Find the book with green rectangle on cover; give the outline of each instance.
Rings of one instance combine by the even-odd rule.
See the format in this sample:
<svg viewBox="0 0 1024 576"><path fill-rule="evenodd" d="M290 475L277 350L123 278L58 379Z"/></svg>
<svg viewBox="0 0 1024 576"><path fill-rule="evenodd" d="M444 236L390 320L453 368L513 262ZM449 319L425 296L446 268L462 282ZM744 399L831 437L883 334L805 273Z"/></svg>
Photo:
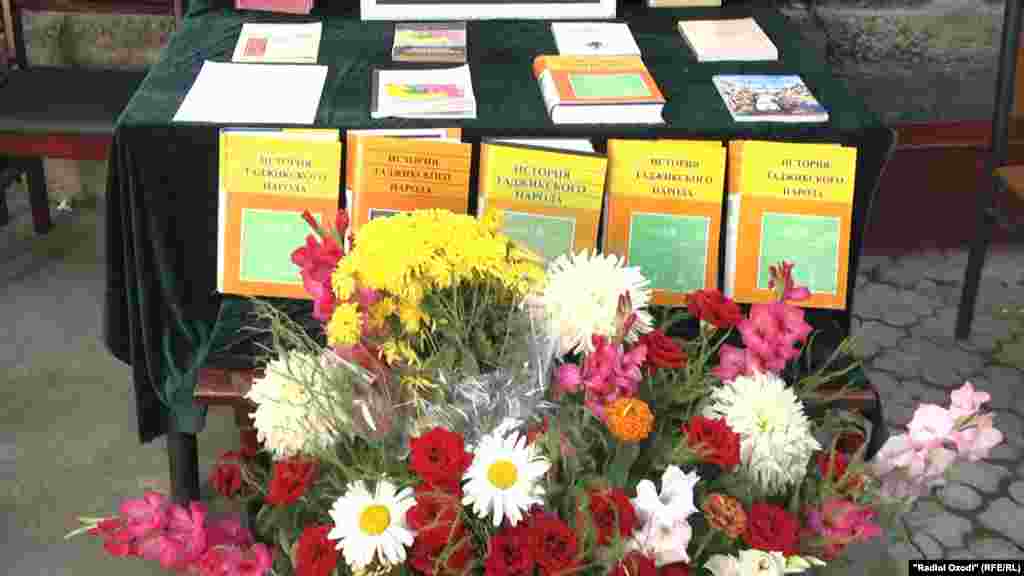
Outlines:
<svg viewBox="0 0 1024 576"><path fill-rule="evenodd" d="M709 217L650 213L633 213L630 223L628 261L630 266L639 266L646 277L651 281L651 289L685 293L704 288L708 256L707 252L710 221Z"/></svg>
<svg viewBox="0 0 1024 576"><path fill-rule="evenodd" d="M768 290L770 276L769 267L785 261L794 263L793 276L797 285L806 286L813 293L837 294L838 287L840 219L836 217L767 212L763 215L757 280L759 289Z"/></svg>
<svg viewBox="0 0 1024 576"><path fill-rule="evenodd" d="M548 261L552 260L563 254L571 253L574 245L575 229L575 220L571 218L557 217L509 211L505 210L504 215L503 233L511 239L522 244L540 255Z"/></svg>
<svg viewBox="0 0 1024 576"><path fill-rule="evenodd" d="M613 74L578 74L570 73L568 78L574 94L577 98L612 98L635 97L647 97L651 94L642 77L638 74L633 73Z"/></svg>

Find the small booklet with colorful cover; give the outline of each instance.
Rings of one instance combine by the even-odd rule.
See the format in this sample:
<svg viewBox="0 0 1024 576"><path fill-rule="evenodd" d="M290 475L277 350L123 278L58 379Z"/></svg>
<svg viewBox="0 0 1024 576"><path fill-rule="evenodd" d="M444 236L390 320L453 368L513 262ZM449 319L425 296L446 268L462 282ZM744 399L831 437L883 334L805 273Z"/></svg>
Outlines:
<svg viewBox="0 0 1024 576"><path fill-rule="evenodd" d="M608 144L608 194L603 239L603 252L621 255L630 266L639 266L651 283L653 303L663 305L684 305L687 293L695 290L717 288L721 219L725 180L726 149L720 141L654 140L625 140L609 139Z"/></svg>
<svg viewBox="0 0 1024 576"><path fill-rule="evenodd" d="M564 56L543 55L535 57L533 71L550 117L555 124L663 124L662 112L665 100L656 83L639 56Z"/></svg>
<svg viewBox="0 0 1024 576"><path fill-rule="evenodd" d="M478 189L479 193L477 213L479 217L489 209L502 210L504 219L503 233L548 260L570 252L597 249L598 229L602 207L607 160L598 154L497 142L492 140L481 143Z"/></svg>
<svg viewBox="0 0 1024 576"><path fill-rule="evenodd" d="M679 31L700 62L733 61L769 61L778 60L778 49L753 17L734 19L694 20L685 20L678 23Z"/></svg>
<svg viewBox="0 0 1024 576"><path fill-rule="evenodd" d="M253 63L305 63L316 64L322 33L322 22L302 24L256 23L244 23L232 58L232 62Z"/></svg>
<svg viewBox="0 0 1024 576"><path fill-rule="evenodd" d="M460 63L466 61L467 47L466 39L467 35L465 22L447 23L396 23L392 51L392 59L396 61L423 62L451 62Z"/></svg>
<svg viewBox="0 0 1024 576"><path fill-rule="evenodd" d="M460 142L461 130L456 128L444 129L447 137L437 138L417 134L413 129L401 134L382 135L374 131L350 131L347 135L347 161L346 188L352 229L357 232L366 223L375 218L418 209L444 209L463 214L469 210L469 188L472 145Z"/></svg>
<svg viewBox="0 0 1024 576"><path fill-rule="evenodd" d="M728 192L724 294L743 303L767 302L776 298L769 288L770 268L785 260L794 264L793 276L797 283L808 288L812 296L796 305L814 308L845 309L847 300L848 268L857 152L856 148L837 145L756 141L730 141L729 146Z"/></svg>
<svg viewBox="0 0 1024 576"><path fill-rule="evenodd" d="M375 70L373 74L371 102L371 118L377 119L390 117L428 119L476 118L476 106L469 65L452 68L413 70Z"/></svg>
<svg viewBox="0 0 1024 576"><path fill-rule="evenodd" d="M619 22L553 22L551 26L553 35L560 55L603 55L607 56L624 55L634 55L639 56L641 52L629 28L628 24Z"/></svg>
<svg viewBox="0 0 1024 576"><path fill-rule="evenodd" d="M341 143L336 130L224 129L220 132L217 267L217 289L219 293L240 295L308 299L299 270L290 260L293 249L304 244L310 229L302 214L307 210L321 223L331 222L338 211L341 171Z"/></svg>
<svg viewBox="0 0 1024 576"><path fill-rule="evenodd" d="M314 0L235 0L235 10L248 10L295 14L305 15L309 14L314 4Z"/></svg>
<svg viewBox="0 0 1024 576"><path fill-rule="evenodd" d="M741 122L827 122L829 117L827 111L813 95L798 75L715 75L712 79L734 121Z"/></svg>

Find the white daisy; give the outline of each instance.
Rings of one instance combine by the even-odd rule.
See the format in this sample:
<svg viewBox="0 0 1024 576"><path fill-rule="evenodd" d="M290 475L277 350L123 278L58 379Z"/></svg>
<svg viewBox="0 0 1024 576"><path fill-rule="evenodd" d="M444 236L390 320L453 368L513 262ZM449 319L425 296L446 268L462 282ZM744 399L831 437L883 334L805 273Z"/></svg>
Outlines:
<svg viewBox="0 0 1024 576"><path fill-rule="evenodd" d="M740 376L712 392L710 405L705 409L705 417L724 417L727 425L741 437L741 472L756 483L766 493L773 494L801 481L805 474L807 464L814 451L822 449L812 434L811 424L805 413L801 402L783 380L774 374L756 372L752 377Z"/></svg>
<svg viewBox="0 0 1024 576"><path fill-rule="evenodd" d="M258 405L252 415L258 438L277 458L285 458L301 452L310 447L330 447L336 439L330 421L317 407L314 394L323 395L329 392L323 379L319 359L299 352L289 352L286 358L277 357L267 365L264 376L254 379L251 388L245 397Z"/></svg>
<svg viewBox="0 0 1024 576"><path fill-rule="evenodd" d="M494 527L499 526L503 518L507 518L511 526L515 526L523 517L523 513L533 505L542 503L545 490L540 480L550 467L550 462L538 453L535 445L527 445L526 437L517 432L506 435L499 430L483 437L475 448L473 462L462 478L465 479L463 505L471 506L477 517L486 518L490 513Z"/></svg>
<svg viewBox="0 0 1024 576"><path fill-rule="evenodd" d="M614 336L618 329L618 309L620 296L628 294L636 320L625 339L632 343L639 335L651 331L653 319L645 309L650 299L649 280L643 276L639 267L626 267L623 260L616 255L585 252L560 256L549 265L546 284L540 299L548 319L550 333L559 343L558 355L578 350L587 353L593 351L592 335Z"/></svg>
<svg viewBox="0 0 1024 576"><path fill-rule="evenodd" d="M359 570L369 565L376 558L382 564L389 566L402 564L406 558L406 547L413 545L414 533L406 525L406 513L415 503L412 489L407 487L399 492L391 482L378 479L375 492L371 493L362 481L350 483L345 494L336 500L329 514L335 523L326 538L337 541L336 549L342 550L344 559L353 570Z"/></svg>

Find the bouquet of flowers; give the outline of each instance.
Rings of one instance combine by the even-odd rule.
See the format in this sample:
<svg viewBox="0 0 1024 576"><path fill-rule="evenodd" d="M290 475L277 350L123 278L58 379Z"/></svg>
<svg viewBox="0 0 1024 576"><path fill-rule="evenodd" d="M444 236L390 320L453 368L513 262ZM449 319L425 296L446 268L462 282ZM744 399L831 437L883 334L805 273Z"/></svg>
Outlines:
<svg viewBox="0 0 1024 576"><path fill-rule="evenodd" d="M955 461L982 459L1003 437L983 408L990 396L967 383L952 394L949 406L919 406L906 432L892 437L866 462L866 438L875 433L862 415L833 402L849 392L851 365L837 361L851 350L845 341L825 363L796 370L815 337L796 302L809 294L794 282L791 264L781 263L771 270L777 301L742 308L716 291L696 291L681 310L652 307L648 279L617 257L586 252L562 256L547 265L502 235L497 212L477 218L440 211L418 211L373 220L348 239L344 211L332 227L309 221L316 232L293 255L324 331L311 335L268 305L257 304L275 336L264 371L249 393L262 453L226 453L210 480L221 494L251 503L255 536L234 521L208 522L203 505L173 506L156 493L126 504L116 518L85 518L82 530L102 537L111 554L143 556L186 574L409 575L559 576L580 573L598 576L783 575L840 560L848 544L877 537L908 505L941 483Z"/></svg>

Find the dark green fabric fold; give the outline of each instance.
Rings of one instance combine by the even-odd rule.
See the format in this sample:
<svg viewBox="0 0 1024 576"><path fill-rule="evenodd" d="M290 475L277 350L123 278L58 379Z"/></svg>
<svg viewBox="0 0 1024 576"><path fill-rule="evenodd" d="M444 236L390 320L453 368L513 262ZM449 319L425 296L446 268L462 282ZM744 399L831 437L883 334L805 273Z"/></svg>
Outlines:
<svg viewBox="0 0 1024 576"><path fill-rule="evenodd" d="M382 128L453 125L462 127L467 142L494 135L529 137L589 137L602 150L606 137L643 138L764 139L799 142L834 142L858 147L848 304L851 309L863 232L880 174L894 140L893 133L831 74L820 53L809 48L786 18L771 7L731 4L721 9L656 9L628 19L646 63L668 101L663 126L598 125L558 126L550 123L531 69L535 55L556 53L548 21L469 21L469 59L478 106L477 119L445 122L423 120L369 119L370 75L374 68L425 67L389 61L394 23L356 21L350 4L335 10L350 13L347 19L320 9L305 17L248 12L236 13L218 2L197 2L121 116L113 146L107 198L108 277L105 310L105 340L114 355L133 366L141 440L148 441L166 432L168 410L188 432L201 428L202 416L190 401L198 368L203 364L231 366L249 363L259 340L241 335L237 329L251 320L240 303L216 294L217 183L218 124L172 124L172 119L205 60L229 61L243 22L282 22L325 21L319 61L330 68L314 126L340 128ZM733 123L710 78L722 73L798 73L831 113L825 124ZM676 28L678 19L753 15L780 49L779 62L697 63ZM824 332L822 340L833 346L850 332L849 311L808 311L809 323ZM308 310L295 309L296 315L308 317Z"/></svg>

